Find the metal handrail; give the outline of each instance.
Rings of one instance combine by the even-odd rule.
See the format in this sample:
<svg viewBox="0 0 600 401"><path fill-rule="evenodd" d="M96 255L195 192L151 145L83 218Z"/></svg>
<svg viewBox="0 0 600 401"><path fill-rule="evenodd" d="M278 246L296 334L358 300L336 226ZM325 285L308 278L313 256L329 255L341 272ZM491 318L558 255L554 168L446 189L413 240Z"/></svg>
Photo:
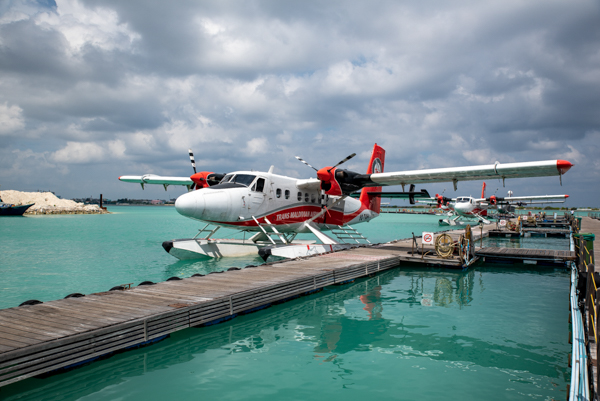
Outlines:
<svg viewBox="0 0 600 401"><path fill-rule="evenodd" d="M590 400L588 375L587 368L587 354L585 346L585 336L583 328L583 319L577 301L577 295L576 290L577 286L578 272L576 265L571 262L571 291L570 298L572 317L572 368L569 401L582 400Z"/></svg>

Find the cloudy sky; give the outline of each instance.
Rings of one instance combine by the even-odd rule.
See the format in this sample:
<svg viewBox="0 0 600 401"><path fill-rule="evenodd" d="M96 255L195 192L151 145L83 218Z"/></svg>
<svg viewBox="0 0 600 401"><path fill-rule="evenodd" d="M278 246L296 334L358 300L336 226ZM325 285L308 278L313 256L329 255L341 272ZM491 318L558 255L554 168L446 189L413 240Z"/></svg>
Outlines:
<svg viewBox="0 0 600 401"><path fill-rule="evenodd" d="M293 157L298 154L317 167L332 165L354 151L359 155L345 166L358 171L365 170L374 141L386 148L386 171L565 158L575 164L560 186L558 177L507 181L507 189L497 182L488 182L488 188L503 196L509 188L519 195L570 193L569 206L600 206L600 5L593 0L463 1L290 1L26 0L0 1L0 189L31 191L49 189L66 198L103 195L107 198L170 198L181 194L183 189L155 187L142 192L139 185L118 182L119 175L155 174L189 176L192 172L186 149L192 148L200 170L225 172L243 169L267 170L273 163L278 173L306 179L315 174ZM456 194L450 184L426 185L428 191L457 195L478 194L481 182L461 183Z"/></svg>

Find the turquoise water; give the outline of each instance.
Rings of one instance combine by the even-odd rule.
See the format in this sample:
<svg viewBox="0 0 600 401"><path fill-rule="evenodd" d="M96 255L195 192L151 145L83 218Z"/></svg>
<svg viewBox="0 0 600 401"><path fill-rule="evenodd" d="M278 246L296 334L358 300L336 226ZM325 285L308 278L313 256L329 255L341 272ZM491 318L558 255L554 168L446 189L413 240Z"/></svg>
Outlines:
<svg viewBox="0 0 600 401"><path fill-rule="evenodd" d="M489 247L516 248L536 249L559 250L569 250L570 242L570 238L555 238L533 237L512 238L492 237L486 237L483 241L483 247ZM479 245L478 241L477 245Z"/></svg>
<svg viewBox="0 0 600 401"><path fill-rule="evenodd" d="M137 284L146 280L157 282L176 276L184 278L196 273L205 274L212 271L263 263L260 257L227 258L219 260L212 259L200 261L180 261L165 252L161 245L163 241L179 238L192 238L203 224L180 216L173 207L153 207L117 206L108 208L114 214L104 215L69 215L17 217L5 217L0 219L0 308L14 307L29 299L45 301L58 299L75 292L86 294L108 290L115 286L128 283ZM383 214L372 222L360 224L355 227L375 243L410 237L412 232L419 236L422 231L440 231L437 216ZM217 233L224 237L231 237L235 231L222 229Z"/></svg>
<svg viewBox="0 0 600 401"><path fill-rule="evenodd" d="M209 399L232 400L361 400L368 399L389 400L534 400L565 399L568 379L568 305L569 277L564 271L541 269L527 270L484 266L465 272L405 267L325 290L211 327L186 329L155 345L122 353L72 371L42 379L29 379L0 389L1 400L186 400ZM106 216L63 216L2 220L0 231L2 242L2 304L10 307L26 298L58 298L69 292L94 292L125 282L159 281L177 274L185 278L193 273L244 265L261 259L178 262L160 248L162 240L192 236L197 228L195 223L179 217L173 209L122 207L117 214ZM383 215L374 221L356 228L381 241L438 229L437 216ZM23 293L30 284L39 292ZM26 280L27 286L14 284Z"/></svg>

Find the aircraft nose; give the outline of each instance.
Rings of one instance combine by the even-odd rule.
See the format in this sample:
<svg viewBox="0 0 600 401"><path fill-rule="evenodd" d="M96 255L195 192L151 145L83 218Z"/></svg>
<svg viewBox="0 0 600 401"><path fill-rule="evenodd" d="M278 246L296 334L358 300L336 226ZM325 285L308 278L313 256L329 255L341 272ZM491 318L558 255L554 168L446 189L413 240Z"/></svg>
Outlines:
<svg viewBox="0 0 600 401"><path fill-rule="evenodd" d="M467 208L467 206L463 204L456 204L455 207L455 211L460 212L465 212Z"/></svg>
<svg viewBox="0 0 600 401"><path fill-rule="evenodd" d="M194 218L198 217L197 214L201 214L203 211L198 204L198 198L193 191L182 195L177 198L175 203L175 207L178 213L182 215L190 218Z"/></svg>

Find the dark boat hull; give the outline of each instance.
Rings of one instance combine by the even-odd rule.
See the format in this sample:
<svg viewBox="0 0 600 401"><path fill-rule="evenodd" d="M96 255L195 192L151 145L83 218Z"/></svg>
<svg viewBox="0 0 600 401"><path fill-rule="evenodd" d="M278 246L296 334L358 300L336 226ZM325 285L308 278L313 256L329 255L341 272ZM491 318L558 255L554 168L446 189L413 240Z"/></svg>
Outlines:
<svg viewBox="0 0 600 401"><path fill-rule="evenodd" d="M35 204L28 204L30 205L14 206L4 207L0 207L0 216L22 216L30 207L34 205Z"/></svg>

